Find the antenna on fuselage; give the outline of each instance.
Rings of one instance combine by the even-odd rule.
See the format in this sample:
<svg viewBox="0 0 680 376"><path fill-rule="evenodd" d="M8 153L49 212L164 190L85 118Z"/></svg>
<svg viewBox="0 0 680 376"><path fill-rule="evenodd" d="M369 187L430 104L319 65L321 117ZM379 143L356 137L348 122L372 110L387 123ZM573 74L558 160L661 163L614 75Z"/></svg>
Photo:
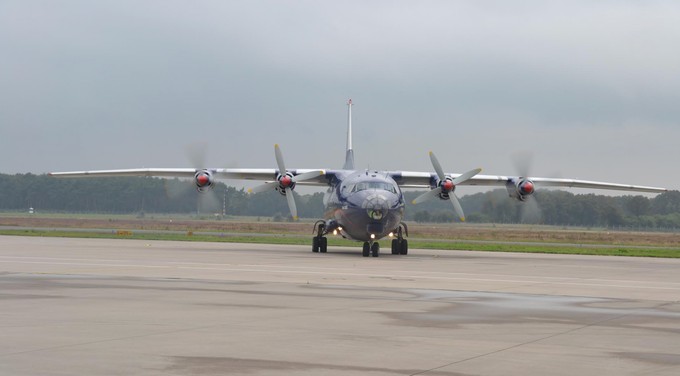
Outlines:
<svg viewBox="0 0 680 376"><path fill-rule="evenodd" d="M343 169L348 170L354 170L354 158L352 144L352 101L350 98L347 103L348 107L348 126L347 133L346 156L345 165L344 163Z"/></svg>

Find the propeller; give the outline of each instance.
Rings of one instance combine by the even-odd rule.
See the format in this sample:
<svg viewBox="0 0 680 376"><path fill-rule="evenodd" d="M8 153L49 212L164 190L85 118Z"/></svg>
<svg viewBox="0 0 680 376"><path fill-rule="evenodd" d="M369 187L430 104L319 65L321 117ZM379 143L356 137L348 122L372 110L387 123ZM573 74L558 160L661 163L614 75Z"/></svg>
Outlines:
<svg viewBox="0 0 680 376"><path fill-rule="evenodd" d="M192 188L197 190L201 193L196 197L197 201L197 210L200 208L208 208L208 210L215 210L222 207L221 201L213 189L214 179L212 173L205 169L205 164L208 147L207 143L199 141L187 145L184 149L186 157L193 169L195 169L195 174L192 180L193 184L190 185L185 182L179 182L166 179L164 183L167 196L172 199L179 199L191 195Z"/></svg>
<svg viewBox="0 0 680 376"><path fill-rule="evenodd" d="M416 204L438 197L445 199L448 195L448 198L461 221L465 221L465 218L463 210L457 197L454 193L456 186L468 180L481 172L481 168L477 168L464 173L457 177L453 178L445 174L441 165L433 152L429 152L431 162L439 179L439 185L435 188L425 193L414 199L412 203Z"/></svg>
<svg viewBox="0 0 680 376"><path fill-rule="evenodd" d="M296 183L314 178L324 174L324 170L316 170L296 175L294 175L286 169L282 152L278 144L275 144L275 156L279 172L276 181L268 182L250 189L249 188L249 193L259 193L273 190L277 190L286 196L287 201L291 215L294 220L298 220L296 203L293 194L293 190Z"/></svg>
<svg viewBox="0 0 680 376"><path fill-rule="evenodd" d="M512 158L516 170L520 176L519 181L524 181L520 189L526 192L526 194L522 200L523 202L520 211L520 219L522 223L534 223L539 222L542 216L541 208L533 194L535 190L535 185L530 179L530 174L533 157L532 153L527 151L515 153Z"/></svg>

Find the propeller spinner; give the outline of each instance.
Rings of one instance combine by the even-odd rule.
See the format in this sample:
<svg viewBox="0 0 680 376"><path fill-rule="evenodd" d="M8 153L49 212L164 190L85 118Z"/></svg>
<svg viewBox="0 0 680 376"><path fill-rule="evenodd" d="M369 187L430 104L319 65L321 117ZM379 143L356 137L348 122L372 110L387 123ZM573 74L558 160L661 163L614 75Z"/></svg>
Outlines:
<svg viewBox="0 0 680 376"><path fill-rule="evenodd" d="M211 189L214 183L211 171L203 169L205 170L200 170L195 173L194 178L194 183L196 187L199 192L204 192Z"/></svg>

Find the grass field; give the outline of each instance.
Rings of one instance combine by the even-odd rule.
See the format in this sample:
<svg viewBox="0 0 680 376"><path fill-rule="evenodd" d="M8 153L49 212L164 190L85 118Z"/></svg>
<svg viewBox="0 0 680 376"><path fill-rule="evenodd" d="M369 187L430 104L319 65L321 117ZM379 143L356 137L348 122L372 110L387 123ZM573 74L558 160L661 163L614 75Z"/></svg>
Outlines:
<svg viewBox="0 0 680 376"><path fill-rule="evenodd" d="M307 245L311 243L313 221L290 222L259 221L255 218L236 218L224 220L199 220L184 216L149 216L140 219L130 215L30 215L2 214L0 218L0 235L119 238L154 240L270 243ZM509 252L530 252L657 257L680 257L680 233L671 233L611 231L575 228L560 228L548 226L455 224L414 224L409 224L409 248L471 250ZM329 246L350 246L359 248L360 244L337 237L329 236ZM381 241L384 249L389 249L389 238Z"/></svg>

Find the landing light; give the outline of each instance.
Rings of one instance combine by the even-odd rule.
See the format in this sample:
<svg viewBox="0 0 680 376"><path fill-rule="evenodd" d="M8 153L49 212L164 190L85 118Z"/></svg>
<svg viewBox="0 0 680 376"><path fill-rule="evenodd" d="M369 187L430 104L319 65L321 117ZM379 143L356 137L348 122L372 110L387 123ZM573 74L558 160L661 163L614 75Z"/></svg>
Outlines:
<svg viewBox="0 0 680 376"><path fill-rule="evenodd" d="M394 235L391 231L388 235L390 238L394 236Z"/></svg>
<svg viewBox="0 0 680 376"><path fill-rule="evenodd" d="M333 235L337 235L338 233L337 229L335 230L333 230Z"/></svg>
<svg viewBox="0 0 680 376"><path fill-rule="evenodd" d="M370 237L371 239L375 239L375 234L371 234Z"/></svg>
<svg viewBox="0 0 680 376"><path fill-rule="evenodd" d="M338 231L342 231L344 229L342 227L338 227L337 229Z"/></svg>

